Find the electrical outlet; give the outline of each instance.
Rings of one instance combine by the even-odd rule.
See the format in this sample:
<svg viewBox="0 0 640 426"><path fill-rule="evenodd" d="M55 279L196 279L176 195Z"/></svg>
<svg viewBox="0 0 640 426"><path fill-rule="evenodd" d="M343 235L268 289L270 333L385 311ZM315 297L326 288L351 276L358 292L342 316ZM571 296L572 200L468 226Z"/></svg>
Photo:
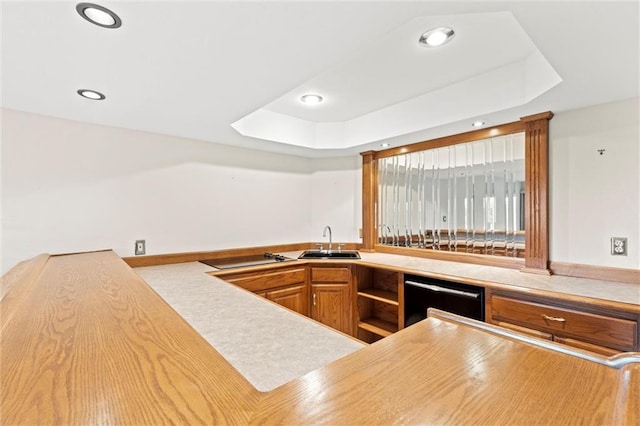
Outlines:
<svg viewBox="0 0 640 426"><path fill-rule="evenodd" d="M146 252L146 244L145 240L136 240L135 243L135 255L144 255Z"/></svg>
<svg viewBox="0 0 640 426"><path fill-rule="evenodd" d="M627 238L619 237L611 237L611 255L619 255L626 256L627 254Z"/></svg>

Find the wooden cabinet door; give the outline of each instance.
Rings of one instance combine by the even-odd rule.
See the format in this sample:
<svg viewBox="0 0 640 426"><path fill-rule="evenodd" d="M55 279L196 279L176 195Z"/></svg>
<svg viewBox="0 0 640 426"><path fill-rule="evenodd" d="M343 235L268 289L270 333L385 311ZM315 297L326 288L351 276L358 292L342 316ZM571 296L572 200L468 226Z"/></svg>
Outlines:
<svg viewBox="0 0 640 426"><path fill-rule="evenodd" d="M311 299L311 317L320 322L335 329L353 336L351 313L351 301L349 284L311 284L311 290L312 294Z"/></svg>
<svg viewBox="0 0 640 426"><path fill-rule="evenodd" d="M270 291L266 293L265 297L270 300L280 305L306 316L309 314L309 300L307 286L306 284L301 284L299 285L291 286L286 288Z"/></svg>

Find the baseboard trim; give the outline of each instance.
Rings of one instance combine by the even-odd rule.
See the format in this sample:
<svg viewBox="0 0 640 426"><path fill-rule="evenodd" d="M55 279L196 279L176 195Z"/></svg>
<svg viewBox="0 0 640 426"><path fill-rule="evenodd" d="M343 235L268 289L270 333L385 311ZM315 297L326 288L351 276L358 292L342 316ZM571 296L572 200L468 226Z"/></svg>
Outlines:
<svg viewBox="0 0 640 426"><path fill-rule="evenodd" d="M155 255L124 257L123 259L131 268L140 267L179 263L192 262L209 259L217 259L255 255L269 252L274 253L278 253L313 249L317 249L316 243L312 242L296 243L264 246L240 248L215 250L216 251L173 253ZM351 250L355 250L359 249L360 244L346 243L344 249ZM338 243L333 243L336 247Z"/></svg>
<svg viewBox="0 0 640 426"><path fill-rule="evenodd" d="M311 243L297 243L293 244L274 245L244 248L227 249L199 252L172 253L155 255L128 257L122 259L132 268L138 267L190 262L195 262L207 259L218 259L239 256L246 256L270 252L284 252L309 249Z"/></svg>
<svg viewBox="0 0 640 426"><path fill-rule="evenodd" d="M627 283L634 284L640 284L640 270L636 269L630 269L602 266L569 263L563 262L558 262L550 261L550 268L553 274L573 277L594 279Z"/></svg>
<svg viewBox="0 0 640 426"><path fill-rule="evenodd" d="M218 250L201 252L174 253L155 255L127 257L122 259L132 268L176 263L193 262L208 259L219 259L229 257L253 255L268 252L277 253L313 249L317 248L315 242L298 243ZM550 268L551 274L572 277L594 279L635 284L640 284L640 270L551 261ZM522 269L522 259L491 259L494 256L480 256L488 259L478 259L479 255L471 256L444 256L439 253L419 256L412 252L410 256L421 257L430 257L442 260L457 261L467 263L474 263L516 269ZM369 252L376 252L407 255L406 247L403 251L376 246L374 250L362 250ZM361 244L347 243L345 249L361 250Z"/></svg>

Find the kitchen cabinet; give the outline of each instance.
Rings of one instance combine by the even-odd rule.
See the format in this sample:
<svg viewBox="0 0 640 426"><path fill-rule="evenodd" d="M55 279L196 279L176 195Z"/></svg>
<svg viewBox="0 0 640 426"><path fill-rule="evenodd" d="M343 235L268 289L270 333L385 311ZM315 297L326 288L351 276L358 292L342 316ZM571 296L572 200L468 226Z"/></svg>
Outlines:
<svg viewBox="0 0 640 426"><path fill-rule="evenodd" d="M272 301L308 317L309 313L309 293L306 270L306 267L288 267L240 273L223 274L215 273L219 278L253 292Z"/></svg>
<svg viewBox="0 0 640 426"><path fill-rule="evenodd" d="M611 355L621 352L639 350L638 335L638 315L595 305L573 303L557 299L493 291L490 296L488 322L499 325L532 335L579 348L606 355Z"/></svg>
<svg viewBox="0 0 640 426"><path fill-rule="evenodd" d="M403 292L402 282L403 278L402 273L376 268L372 268L358 265L356 269L357 289L357 337L361 340L371 343L392 334L402 328L404 315L401 308L404 304L401 300Z"/></svg>
<svg viewBox="0 0 640 426"><path fill-rule="evenodd" d="M309 270L310 277L311 299L311 318L337 330L352 336L354 335L352 297L352 275L351 268L347 266L333 266L329 267L311 266Z"/></svg>
<svg viewBox="0 0 640 426"><path fill-rule="evenodd" d="M283 288L266 292L265 297L270 300L278 304L308 317L309 307L309 302L308 287L306 283L300 283L302 284L293 285Z"/></svg>

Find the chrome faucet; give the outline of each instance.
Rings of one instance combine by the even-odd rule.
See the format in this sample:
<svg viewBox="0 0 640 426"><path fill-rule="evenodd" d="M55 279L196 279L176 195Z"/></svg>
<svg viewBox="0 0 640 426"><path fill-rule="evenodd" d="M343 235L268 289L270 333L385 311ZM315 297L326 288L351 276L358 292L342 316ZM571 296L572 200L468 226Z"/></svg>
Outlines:
<svg viewBox="0 0 640 426"><path fill-rule="evenodd" d="M330 226L325 226L324 230L323 231L323 237L327 237L326 236L327 229L329 232L329 239L328 252L331 252L332 250L332 231Z"/></svg>

